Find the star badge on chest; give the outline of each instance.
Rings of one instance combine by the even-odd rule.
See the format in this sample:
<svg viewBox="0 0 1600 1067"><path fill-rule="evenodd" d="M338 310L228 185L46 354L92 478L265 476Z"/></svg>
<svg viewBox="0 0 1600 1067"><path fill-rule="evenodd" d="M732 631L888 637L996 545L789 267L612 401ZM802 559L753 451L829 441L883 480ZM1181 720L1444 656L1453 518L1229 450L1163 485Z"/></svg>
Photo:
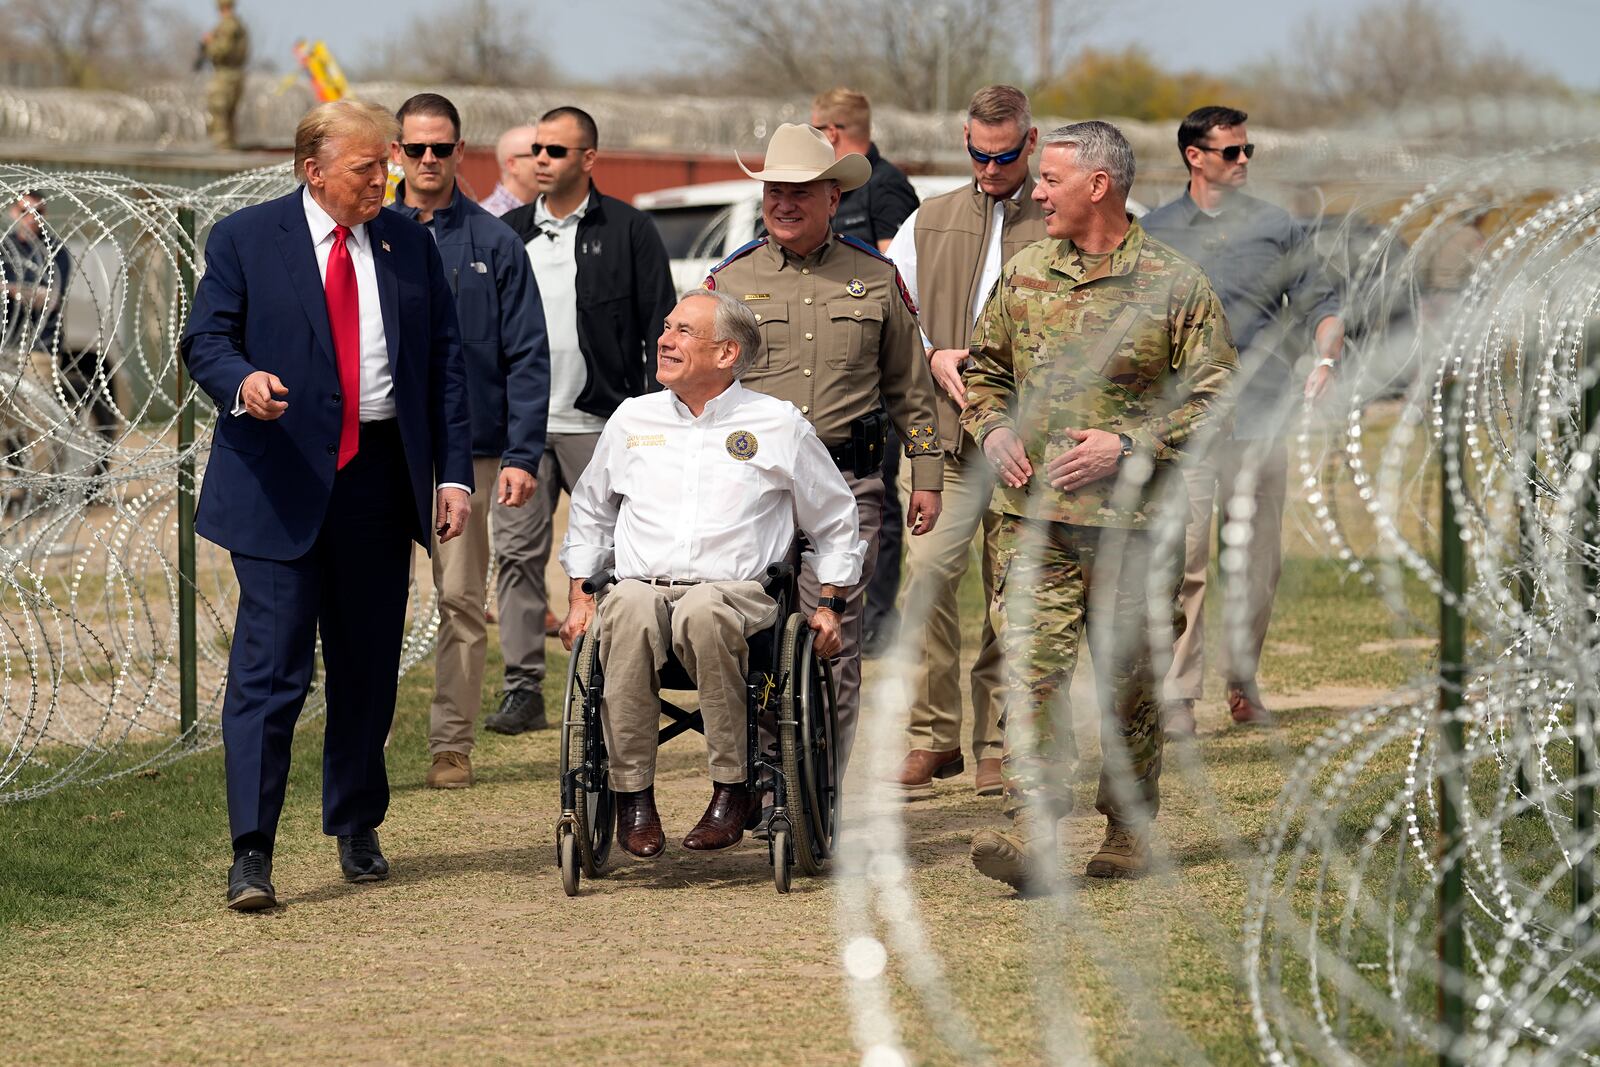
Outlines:
<svg viewBox="0 0 1600 1067"><path fill-rule="evenodd" d="M858 278L853 278L846 284L846 291L851 297L858 298L866 297L867 289L865 282Z"/></svg>
<svg viewBox="0 0 1600 1067"><path fill-rule="evenodd" d="M731 434L726 438L725 445L728 454L733 458L740 461L747 461L753 458L757 453L759 445L756 437L752 432L740 430Z"/></svg>

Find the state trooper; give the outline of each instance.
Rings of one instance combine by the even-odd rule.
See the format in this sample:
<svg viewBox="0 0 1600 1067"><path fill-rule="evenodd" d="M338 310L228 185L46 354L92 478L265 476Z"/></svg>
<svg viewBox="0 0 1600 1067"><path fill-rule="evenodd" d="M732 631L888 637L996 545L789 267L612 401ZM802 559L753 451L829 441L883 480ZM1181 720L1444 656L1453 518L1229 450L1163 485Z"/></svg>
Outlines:
<svg viewBox="0 0 1600 1067"><path fill-rule="evenodd" d="M971 343L962 425L997 467L998 557L992 612L1012 684L1005 709L1006 747L1003 762L1010 830L979 830L970 855L980 872L1024 890L1045 887L1055 866L1055 820L1071 807L1076 748L1067 696L1082 636L1087 625L1100 699L1102 765L1095 808L1107 817L1107 834L1085 871L1091 877L1137 877L1149 869L1149 825L1156 815L1163 736L1159 720L1159 686L1182 615L1176 603L1182 568L1182 527L1189 506L1177 462L1199 437L1213 430L1237 360L1218 298L1198 266L1148 236L1125 210L1135 170L1132 148L1114 125L1093 121L1060 127L1042 138L1040 180L1032 195L1043 207L1048 238L1029 245L1007 263L982 312Z"/></svg>
<svg viewBox="0 0 1600 1067"><path fill-rule="evenodd" d="M822 133L808 125L784 124L770 138L761 172L740 166L763 185L762 213L768 236L752 241L711 270L705 285L744 301L755 313L763 336L762 353L743 378L745 386L793 403L811 422L849 484L857 502L861 537L868 543L863 577L842 602L842 648L835 666L838 700L840 766L848 759L859 707L861 621L865 595L876 559L885 492L881 466L886 430L891 420L905 446L911 469L911 489L904 523L915 537L932 531L940 513L943 457L938 435L935 387L924 356L914 305L892 262L869 244L831 232L841 193L867 182L871 164L857 152L838 158ZM817 607L820 586L808 567L801 569L800 596L807 613Z"/></svg>

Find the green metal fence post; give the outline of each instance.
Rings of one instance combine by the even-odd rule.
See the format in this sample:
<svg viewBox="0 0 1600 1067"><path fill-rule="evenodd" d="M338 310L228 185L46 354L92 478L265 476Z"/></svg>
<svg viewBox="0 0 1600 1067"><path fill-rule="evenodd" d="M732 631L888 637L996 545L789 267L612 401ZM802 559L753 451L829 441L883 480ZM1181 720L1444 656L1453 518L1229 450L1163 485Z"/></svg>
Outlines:
<svg viewBox="0 0 1600 1067"><path fill-rule="evenodd" d="M197 711L196 568L195 502L195 464L193 453L195 430L194 404L188 395L190 384L181 356L176 361L175 403L178 411L178 442L179 456L177 493L178 515L180 730L187 744L194 744ZM192 208L180 208L177 213L179 233L178 283L186 297L192 297L195 284L194 264L196 223Z"/></svg>
<svg viewBox="0 0 1600 1067"><path fill-rule="evenodd" d="M1441 448L1441 571L1438 722L1439 734L1439 858L1442 870L1438 893L1438 1014L1445 1038L1438 1058L1442 1067L1460 1067L1466 1063L1458 1043L1466 1032L1464 886L1460 850L1464 804L1462 754L1465 734L1457 713L1461 705L1465 652L1465 627L1460 598L1466 587L1466 561L1452 491L1448 457L1456 451L1449 446ZM1456 432L1458 385L1453 379L1444 385L1445 433L1447 440Z"/></svg>

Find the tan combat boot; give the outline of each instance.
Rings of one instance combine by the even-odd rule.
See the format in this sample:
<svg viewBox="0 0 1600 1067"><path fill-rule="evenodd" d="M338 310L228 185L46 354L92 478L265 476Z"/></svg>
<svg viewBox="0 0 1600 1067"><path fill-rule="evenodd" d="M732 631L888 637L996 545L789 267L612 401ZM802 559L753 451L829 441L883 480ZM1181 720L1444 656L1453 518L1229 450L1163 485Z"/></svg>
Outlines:
<svg viewBox="0 0 1600 1067"><path fill-rule="evenodd" d="M473 774L469 757L462 753L446 751L435 755L426 776L425 783L428 788L449 789L469 788L473 785Z"/></svg>
<svg viewBox="0 0 1600 1067"><path fill-rule="evenodd" d="M1030 805L1021 807L1012 813L1012 825L1009 830L981 829L973 835L970 854L973 865L985 876L1006 883L1024 894L1048 893L1053 885L1056 860L1055 819Z"/></svg>
<svg viewBox="0 0 1600 1067"><path fill-rule="evenodd" d="M1099 849L1087 864L1086 875L1095 878L1128 879L1141 877L1149 871L1151 853L1149 827L1114 823L1108 823L1105 837Z"/></svg>

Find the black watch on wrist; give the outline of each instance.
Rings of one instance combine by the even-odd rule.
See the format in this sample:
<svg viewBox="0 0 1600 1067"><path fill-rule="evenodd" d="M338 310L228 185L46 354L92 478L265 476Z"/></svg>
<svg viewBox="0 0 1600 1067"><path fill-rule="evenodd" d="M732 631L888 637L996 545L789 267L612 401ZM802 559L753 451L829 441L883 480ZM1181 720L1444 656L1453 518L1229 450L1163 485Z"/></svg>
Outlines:
<svg viewBox="0 0 1600 1067"><path fill-rule="evenodd" d="M847 605L847 598L840 596L819 597L818 608L827 608L838 614L842 617Z"/></svg>
<svg viewBox="0 0 1600 1067"><path fill-rule="evenodd" d="M1131 437L1125 434L1118 434L1121 445L1121 449L1118 458L1119 462L1124 459L1133 454L1134 448L1134 443Z"/></svg>

